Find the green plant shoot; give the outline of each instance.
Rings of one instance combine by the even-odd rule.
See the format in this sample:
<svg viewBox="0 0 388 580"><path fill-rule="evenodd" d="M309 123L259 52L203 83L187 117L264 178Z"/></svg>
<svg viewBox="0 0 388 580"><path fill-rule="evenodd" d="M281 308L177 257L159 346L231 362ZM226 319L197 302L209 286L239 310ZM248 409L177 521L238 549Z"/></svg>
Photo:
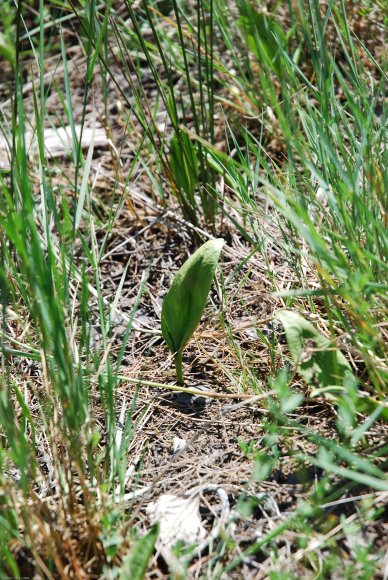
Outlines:
<svg viewBox="0 0 388 580"><path fill-rule="evenodd" d="M280 310L277 316L284 326L288 345L294 363L298 366L298 370L309 385L316 388L312 391L312 396L323 395L338 403L342 402L340 397L346 392L349 381L356 381L348 361L339 349L335 348L330 340L318 332L313 325L296 312L285 310ZM381 420L388 421L388 407L383 403L369 396L356 396L354 403L357 412L370 413L379 410Z"/></svg>
<svg viewBox="0 0 388 580"><path fill-rule="evenodd" d="M175 361L178 383L184 385L182 366L182 354L183 350L199 323L206 303L224 241L220 238L205 243L185 262L176 275L165 297L162 308L161 323L162 335L168 347L175 356Z"/></svg>
<svg viewBox="0 0 388 580"><path fill-rule="evenodd" d="M284 327L288 344L292 358L297 365L299 371L306 381L312 385L321 387L339 386L343 384L344 377L348 373L352 373L350 365L342 353L336 348L332 344L329 339L319 333L311 323L306 320L299 314L295 312L287 310L282 310L277 314Z"/></svg>

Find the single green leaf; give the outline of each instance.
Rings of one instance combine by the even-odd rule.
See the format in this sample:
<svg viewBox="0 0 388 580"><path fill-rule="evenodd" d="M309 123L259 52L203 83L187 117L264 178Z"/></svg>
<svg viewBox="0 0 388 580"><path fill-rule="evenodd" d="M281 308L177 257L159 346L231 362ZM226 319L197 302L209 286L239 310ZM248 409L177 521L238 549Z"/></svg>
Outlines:
<svg viewBox="0 0 388 580"><path fill-rule="evenodd" d="M224 243L222 239L217 239L205 243L185 262L176 275L165 297L162 308L161 321L162 335L168 347L176 356L175 360L177 369L178 381L183 384L181 364L182 351L192 335L200 321L208 296L222 248Z"/></svg>
<svg viewBox="0 0 388 580"><path fill-rule="evenodd" d="M295 312L287 310L282 310L277 314L284 327L289 348L294 363L298 365L298 370L307 382L311 385L318 385L322 388L337 385L341 386L347 373L352 373L350 365L342 353L332 345L331 341L319 333L311 323L306 320L299 314Z"/></svg>
<svg viewBox="0 0 388 580"><path fill-rule="evenodd" d="M146 572L148 562L153 552L159 530L158 525L154 525L147 534L146 534L139 540L123 563L120 574L120 580L126 580L129 578L132 580L143 580Z"/></svg>

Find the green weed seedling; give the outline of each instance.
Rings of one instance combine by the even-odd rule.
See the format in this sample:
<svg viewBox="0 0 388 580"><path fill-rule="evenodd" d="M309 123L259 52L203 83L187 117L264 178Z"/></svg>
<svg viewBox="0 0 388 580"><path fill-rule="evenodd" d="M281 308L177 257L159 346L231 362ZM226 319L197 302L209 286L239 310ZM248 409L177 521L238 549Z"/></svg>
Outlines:
<svg viewBox="0 0 388 580"><path fill-rule="evenodd" d="M178 382L180 386L184 384L182 368L182 354L183 350L199 323L206 303L224 241L220 238L205 243L185 262L176 275L163 302L161 320L162 335L168 347L174 355Z"/></svg>
<svg viewBox="0 0 388 580"><path fill-rule="evenodd" d="M332 345L331 341L319 333L311 323L306 320L298 313L288 310L282 310L277 314L284 327L291 355L299 370L302 375L309 384L317 384L321 388L337 386L342 386L344 378L347 373L352 373L350 365L342 353Z"/></svg>
<svg viewBox="0 0 388 580"><path fill-rule="evenodd" d="M357 383L349 363L339 349L335 348L330 340L318 332L312 324L306 320L298 313L287 310L278 311L278 317L284 327L288 344L292 358L300 373L309 385L317 387L311 391L311 396L325 396L340 404L344 405L344 398ZM358 396L355 392L353 404L355 411L371 413L375 412L383 421L388 421L388 409L385 404L369 396Z"/></svg>

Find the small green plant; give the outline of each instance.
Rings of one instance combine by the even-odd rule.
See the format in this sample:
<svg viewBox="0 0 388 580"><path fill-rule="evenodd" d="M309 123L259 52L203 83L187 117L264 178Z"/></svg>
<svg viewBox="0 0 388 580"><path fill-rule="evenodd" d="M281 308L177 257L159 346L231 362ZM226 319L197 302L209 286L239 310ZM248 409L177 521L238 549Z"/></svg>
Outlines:
<svg viewBox="0 0 388 580"><path fill-rule="evenodd" d="M175 365L179 384L184 385L182 366L182 351L198 325L205 307L211 284L224 242L222 239L215 239L205 243L185 262L176 275L164 300L162 310L161 321L162 335L168 347L175 356Z"/></svg>
<svg viewBox="0 0 388 580"><path fill-rule="evenodd" d="M143 10L134 10L130 2L125 2L133 28L133 34L127 30L122 32L123 41L130 34L130 42L138 44L138 51L146 61L160 97L161 108L160 112L167 113L172 129L172 141L164 140L162 145L156 147L156 152L181 208L184 217L195 225L199 225L199 218L202 212L206 220L213 228L218 209L218 205L213 194L215 187L215 173L204 150L203 141L215 145L215 100L214 96L215 70L213 45L214 39L214 10L213 3L198 2L195 11L176 0L170 2L159 2L156 11L151 3L144 1L140 3ZM150 119L150 109L146 98L137 98L137 105L144 128L150 138L149 128L155 125L154 118ZM177 73L184 83L184 89L177 90L173 79ZM145 27L152 31L152 37L146 42L144 35ZM176 31L176 35L166 34L166 23ZM138 81L142 83L142 72L140 66L137 71ZM151 134L151 144L155 147L155 135ZM193 135L189 138L185 132L188 128ZM165 143L170 143L170 150L166 152ZM193 121L187 120L188 110ZM168 19L163 15L172 12Z"/></svg>
<svg viewBox="0 0 388 580"><path fill-rule="evenodd" d="M316 387L312 392L312 396L325 395L343 406L345 400L353 394L353 407L358 412L379 413L382 420L388 421L388 409L386 405L370 396L358 396L356 389L357 381L347 360L340 350L333 346L330 340L318 332L312 324L304 319L300 314L287 310L281 310L277 315L284 327L289 348L292 358L302 376L309 385Z"/></svg>
<svg viewBox="0 0 388 580"><path fill-rule="evenodd" d="M331 341L319 333L311 323L307 321L299 314L295 312L287 310L282 310L277 314L284 327L290 352L294 361L298 366L299 371L308 383L322 388L336 386L342 386L346 374L352 373L350 365L342 353L332 345Z"/></svg>

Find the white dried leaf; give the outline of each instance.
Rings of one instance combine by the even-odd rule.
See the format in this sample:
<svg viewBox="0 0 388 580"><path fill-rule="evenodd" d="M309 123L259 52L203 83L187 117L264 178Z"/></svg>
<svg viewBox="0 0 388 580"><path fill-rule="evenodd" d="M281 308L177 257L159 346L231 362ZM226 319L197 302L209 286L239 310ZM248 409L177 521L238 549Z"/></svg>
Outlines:
<svg viewBox="0 0 388 580"><path fill-rule="evenodd" d="M184 449L187 445L187 441L176 436L174 436L173 443L173 452L174 454Z"/></svg>
<svg viewBox="0 0 388 580"><path fill-rule="evenodd" d="M316 194L317 199L324 205L326 206L328 201L328 191L319 186L317 189Z"/></svg>
<svg viewBox="0 0 388 580"><path fill-rule="evenodd" d="M71 156L73 148L73 134L70 126L65 127L53 128L45 128L43 134L46 157L51 158L65 156ZM108 139L104 128L96 127L93 135L93 128L84 127L81 131L81 125L75 125L75 133L78 140L81 138L81 149L88 149L93 138L94 142L94 148L101 147L105 147L108 143ZM9 169L9 155L10 157L9 144L13 142L0 135L0 169ZM37 153L38 148L37 144L36 133L32 131L26 131L25 136L26 147L28 151L30 159Z"/></svg>
<svg viewBox="0 0 388 580"><path fill-rule="evenodd" d="M202 524L199 511L200 497L198 493L195 493L190 496L181 497L171 494L165 494L159 497L156 502L150 504L147 509L147 513L152 521L152 524L159 523L159 534L157 542L157 547L167 564L176 564L176 559L172 553L172 549L177 542L183 542L184 544L191 545L203 541L207 534L205 529Z"/></svg>

